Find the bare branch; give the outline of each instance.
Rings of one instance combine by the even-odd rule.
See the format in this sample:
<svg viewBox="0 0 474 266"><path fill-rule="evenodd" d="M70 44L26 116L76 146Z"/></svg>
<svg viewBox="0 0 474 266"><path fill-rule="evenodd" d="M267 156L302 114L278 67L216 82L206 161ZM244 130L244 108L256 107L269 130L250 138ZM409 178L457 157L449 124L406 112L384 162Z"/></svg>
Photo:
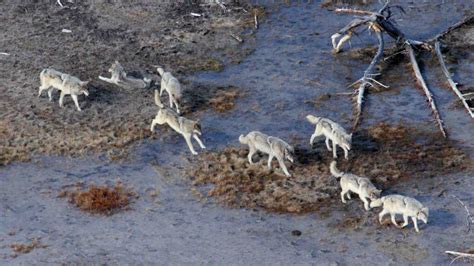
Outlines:
<svg viewBox="0 0 474 266"><path fill-rule="evenodd" d="M427 42L432 42L436 41L441 38L448 34L454 30L459 28L465 25L466 24L473 24L474 22L474 15L471 15L456 23L444 31L438 34L434 37L426 41Z"/></svg>
<svg viewBox="0 0 474 266"><path fill-rule="evenodd" d="M412 67L416 77L419 84L422 88L427 98L434 115L437 122L438 126L442 133L445 138L447 137L447 134L445 130L439 113L432 95L423 78L421 72L417 63L414 51L412 46L410 42L406 41L406 48L409 54Z"/></svg>
<svg viewBox="0 0 474 266"><path fill-rule="evenodd" d="M467 233L469 233L470 232L471 224L474 223L474 217L470 212L468 208L464 203L464 202L460 200L457 196L453 195L450 196L452 197L458 201L464 208L467 215L466 217L467 223Z"/></svg>
<svg viewBox="0 0 474 266"><path fill-rule="evenodd" d="M450 86L455 93L461 101L469 113L472 119L473 117L474 119L474 113L471 109L467 102L467 96L469 95L463 95L459 90L457 87L457 83L454 82L451 76L453 76L451 74L446 67L440 48L440 44L439 41L436 41L435 46L435 51L438 57L439 62L442 70L447 79Z"/></svg>
<svg viewBox="0 0 474 266"><path fill-rule="evenodd" d="M376 54L372 60L370 64L364 73L364 76L360 80L360 84L357 90L356 104L355 111L355 119L353 123L353 130L355 130L360 123L361 116L362 112L363 103L363 99L366 89L371 85L370 81L373 80L373 76L375 75L375 67L380 61L383 57L384 44L383 33L379 31L375 31L379 44L379 46Z"/></svg>
<svg viewBox="0 0 474 266"><path fill-rule="evenodd" d="M364 10L360 10L345 8L338 8L333 11L339 14L347 14L364 15L372 15L376 14L376 13L369 11Z"/></svg>
<svg viewBox="0 0 474 266"><path fill-rule="evenodd" d="M454 251L445 251L446 254L457 256L451 261L450 265L454 263L457 260L461 258L467 258L472 260L473 258L474 260L474 254L460 252Z"/></svg>

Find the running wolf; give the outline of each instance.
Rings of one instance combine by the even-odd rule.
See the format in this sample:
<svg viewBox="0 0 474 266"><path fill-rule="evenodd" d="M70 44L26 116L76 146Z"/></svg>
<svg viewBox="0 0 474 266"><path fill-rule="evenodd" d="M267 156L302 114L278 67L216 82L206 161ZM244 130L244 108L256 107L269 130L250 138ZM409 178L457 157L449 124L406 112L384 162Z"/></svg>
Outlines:
<svg viewBox="0 0 474 266"><path fill-rule="evenodd" d="M161 82L160 95L161 97L164 90L168 93L169 97L170 108L173 108L173 104L176 108L176 112L179 114L180 113L178 104L181 99L182 95L182 91L180 82L169 72L165 72L163 68L159 67L157 69L158 72L161 77Z"/></svg>
<svg viewBox="0 0 474 266"><path fill-rule="evenodd" d="M382 223L383 216L387 214L391 214L391 220L394 225L400 228L407 226L409 222L408 219L411 216L416 232L420 232L419 231L417 223L417 219L422 220L426 225L428 221L429 209L423 206L420 202L413 198L405 196L399 195L388 195L371 202L370 207L378 207L382 206L383 208L379 215L379 222ZM400 227L395 219L396 214L403 214L404 223Z"/></svg>
<svg viewBox="0 0 474 266"><path fill-rule="evenodd" d="M312 135L310 141L310 145L312 145L315 138L319 136L324 135L326 139L325 142L328 150L333 152L333 158L337 158L337 145L341 147L344 151L345 159L348 160L348 152L351 148L352 134L347 134L344 128L335 122L331 120L326 118L318 117L311 115L307 115L306 117L308 121L316 126L315 131ZM330 139L332 142L332 149L329 142L329 141Z"/></svg>
<svg viewBox="0 0 474 266"><path fill-rule="evenodd" d="M368 178L362 177L352 174L339 171L336 166L336 161L332 161L330 165L330 170L331 174L337 178L340 178L340 185L342 190L341 195L341 199L343 203L347 203L346 202L345 198L347 194L348 199L351 199L350 192L358 193L360 199L364 202L364 207L367 211L370 209L368 200L369 198L372 202L380 197L381 190L377 189Z"/></svg>
<svg viewBox="0 0 474 266"><path fill-rule="evenodd" d="M249 150L248 159L251 164L253 164L252 157L258 150L269 155L268 162L268 168L271 169L271 163L274 157L276 157L279 163L280 167L284 172L287 177L291 176L286 167L284 161L286 159L293 163L294 161L294 148L288 144L284 141L276 137L269 136L258 131L252 131L245 136L240 134L239 139L239 143L245 144L249 146Z"/></svg>
<svg viewBox="0 0 474 266"><path fill-rule="evenodd" d="M43 69L40 74L40 78L41 84L39 88L38 97L40 97L43 90L48 89L49 100L52 101L52 93L53 89L57 89L61 91L59 102L59 104L62 108L65 95L71 95L72 98L76 106L78 111L81 111L78 101L78 95L84 94L88 97L89 93L87 89L88 81L82 81L78 78L71 75L60 72L50 68L47 69Z"/></svg>
<svg viewBox="0 0 474 266"><path fill-rule="evenodd" d="M193 138L197 141L199 145L202 149L206 148L198 136L198 135L202 135L201 127L198 121L194 121L183 117L178 115L176 112L162 104L158 91L159 90L155 90L155 103L159 108L158 112L156 116L153 120L151 124L151 131L153 132L156 124L162 125L167 124L178 133L183 136L187 144L189 149L194 156L198 154L194 149L191 140Z"/></svg>

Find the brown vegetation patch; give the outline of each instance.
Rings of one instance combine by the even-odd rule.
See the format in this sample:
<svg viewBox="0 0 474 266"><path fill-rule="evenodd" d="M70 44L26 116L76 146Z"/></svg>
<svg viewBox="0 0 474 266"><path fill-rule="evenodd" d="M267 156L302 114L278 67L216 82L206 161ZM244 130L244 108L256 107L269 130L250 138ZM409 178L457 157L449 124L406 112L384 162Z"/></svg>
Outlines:
<svg viewBox="0 0 474 266"><path fill-rule="evenodd" d="M230 207L249 208L261 208L275 212L299 213L319 210L324 211L330 199L338 197L339 185L335 178L330 175L328 167L332 159L331 153L326 150L324 143L321 139L314 149L296 146L296 162L290 166L289 170L293 177L288 178L282 174L275 159L273 163L273 170L268 170L266 166L267 155L261 156L253 166L247 162L247 149L243 148L230 147L218 152L211 152L203 154L193 169L188 171L195 187L206 192L209 197L214 197L216 201ZM421 178L458 172L473 169L473 161L450 141L444 139L433 133L429 133L402 126L392 126L382 122L354 136L354 143L352 152L348 161L339 159L338 168L344 171L371 178L378 187L385 188L394 183L404 179L413 178ZM355 224L349 221L342 224Z"/></svg>
<svg viewBox="0 0 474 266"><path fill-rule="evenodd" d="M133 198L138 198L138 194L131 189L123 186L121 182L117 182L113 187L90 185L87 190L82 189L83 185L82 183L75 184L75 190L64 190L59 193L58 197L67 197L70 203L73 204L81 210L87 212L95 214L111 215L121 210L127 209Z"/></svg>
<svg viewBox="0 0 474 266"><path fill-rule="evenodd" d="M211 87L202 85L198 85L185 93L185 101L184 111L185 113L202 111L211 107L215 111L220 113L224 113L234 108L236 100L243 95L242 89L237 87L232 86L224 87Z"/></svg>
<svg viewBox="0 0 474 266"><path fill-rule="evenodd" d="M44 244L41 243L39 239L34 239L28 244L14 243L9 245L9 246L15 253L15 254L11 256L15 257L19 255L17 254L26 254L30 252L34 249L39 248L47 248L48 246Z"/></svg>

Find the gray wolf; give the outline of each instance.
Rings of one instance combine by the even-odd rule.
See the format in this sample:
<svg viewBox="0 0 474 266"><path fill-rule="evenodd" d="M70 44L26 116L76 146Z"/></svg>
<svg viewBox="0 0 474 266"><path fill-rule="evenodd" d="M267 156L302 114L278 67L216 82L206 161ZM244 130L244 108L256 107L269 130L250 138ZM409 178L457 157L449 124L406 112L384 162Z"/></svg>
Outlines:
<svg viewBox="0 0 474 266"><path fill-rule="evenodd" d="M326 146L329 151L333 151L333 158L337 158L337 153L336 149L339 145L344 151L345 159L348 159L348 152L351 148L352 134L348 134L342 126L331 120L326 118L318 117L311 115L305 116L309 122L316 125L315 130L311 137L310 141L310 145L312 145L316 137L323 135L325 136L326 140L325 139ZM332 149L329 142L329 141L332 140Z"/></svg>
<svg viewBox="0 0 474 266"><path fill-rule="evenodd" d="M57 89L61 92L59 102L59 104L62 108L65 95L70 95L74 102L78 111L81 111L78 101L78 95L84 94L88 97L89 93L87 89L88 81L82 81L78 78L68 74L66 74L50 68L46 69L43 69L40 74L40 78L41 84L39 88L38 97L40 97L43 90L48 89L49 100L52 101L52 93L53 89Z"/></svg>
<svg viewBox="0 0 474 266"><path fill-rule="evenodd" d="M197 141L199 145L202 149L206 148L198 136L202 135L201 127L198 121L194 121L183 117L178 115L175 111L167 107L162 104L159 94L157 90L155 90L155 103L159 108L158 112L156 116L152 121L150 130L153 132L155 127L158 123L160 125L167 124L175 131L183 136L187 144L189 149L194 156L198 154L194 149L191 140L193 138Z"/></svg>
<svg viewBox="0 0 474 266"><path fill-rule="evenodd" d="M368 200L369 198L372 202L380 197L381 190L377 189L368 178L362 177L352 174L339 171L336 166L336 161L332 161L330 165L330 170L331 174L337 178L340 178L341 194L341 199L343 203L346 203L345 197L347 196L351 200L350 193L351 192L357 193L364 204L364 208L368 211L370 209Z"/></svg>
<svg viewBox="0 0 474 266"><path fill-rule="evenodd" d="M276 137L269 136L258 131L252 131L245 136L240 134L239 139L239 143L245 144L249 146L249 150L248 159L251 164L253 164L252 157L258 150L269 155L268 162L268 168L271 169L271 163L273 158L277 158L278 163L287 177L291 176L287 169L283 159L286 159L293 163L294 161L294 148L288 144L284 141Z"/></svg>
<svg viewBox="0 0 474 266"><path fill-rule="evenodd" d="M390 214L392 223L396 226L400 228L407 226L409 222L407 218L411 217L415 228L416 232L420 232L417 223L417 219L422 220L426 225L428 221L429 209L423 206L420 202L413 198L405 196L399 195L388 195L371 202L370 207L378 207L382 206L383 208L379 215L379 222L382 223L382 219L386 214ZM397 213L403 215L404 222L401 227L397 223L395 217Z"/></svg>

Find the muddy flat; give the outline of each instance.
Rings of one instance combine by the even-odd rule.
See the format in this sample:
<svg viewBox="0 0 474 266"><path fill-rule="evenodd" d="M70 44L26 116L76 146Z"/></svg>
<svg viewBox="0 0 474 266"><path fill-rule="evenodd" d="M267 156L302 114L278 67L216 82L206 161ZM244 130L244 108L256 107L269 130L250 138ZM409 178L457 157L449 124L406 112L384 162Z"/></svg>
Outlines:
<svg viewBox="0 0 474 266"><path fill-rule="evenodd" d="M435 56L421 51L417 56L428 84L436 100L449 137L445 139L440 133L421 89L417 86L407 56L382 63L380 81L390 88L368 89L361 126L353 132L353 147L346 161L339 149L338 167L342 170L370 178L384 195L401 194L415 198L430 209L428 224L419 221L420 233L415 232L412 224L403 229L396 228L387 217L381 225L378 220L379 207L366 211L356 194L346 205L341 202L339 184L327 169L333 158L320 137L312 147L308 141L315 128L305 118L307 114L329 117L351 132L353 103L348 86L362 76L374 53L376 38L364 31L338 54L333 54L330 36L351 21L352 15L333 13L337 6L377 11L378 1L330 1L286 4L260 3L264 8L247 4L227 4L228 12L218 5L139 3L64 3L65 9L52 2L6 2L1 6L1 51L10 55L1 55L0 127L0 263L6 265L70 264L169 265L347 265L448 265L454 258L443 253L448 250L472 253L474 246L474 224L469 231L466 208L474 212L474 155L473 122L445 81ZM160 88L156 65L161 65L175 73L183 84L183 115L200 121L206 151L193 144L200 154L192 157L183 138L163 125L150 132L149 126L158 109L153 100L153 90ZM399 1L406 14L394 14L398 26L412 39L427 40L472 13L473 6L464 1L450 1L437 4ZM53 67L92 81L90 97L79 97L83 112L77 112L69 98L62 109L58 105L58 94L51 103L44 94L38 99L39 73L45 67ZM283 139L295 147L295 163L287 163L293 177L284 177L275 160L272 171L266 168L267 155L255 155L253 166L247 162L248 147L239 143L239 135L258 130ZM472 23L442 38L446 62L455 80L468 90L473 87L472 40ZM137 77L149 77L158 83L144 90L127 91L97 80L98 75L110 76L107 71L114 60L118 60ZM254 26L254 13L261 15L258 31ZM468 264L473 262L459 258L453 264ZM387 54L395 42L387 37ZM228 33L243 37L242 44Z"/></svg>

